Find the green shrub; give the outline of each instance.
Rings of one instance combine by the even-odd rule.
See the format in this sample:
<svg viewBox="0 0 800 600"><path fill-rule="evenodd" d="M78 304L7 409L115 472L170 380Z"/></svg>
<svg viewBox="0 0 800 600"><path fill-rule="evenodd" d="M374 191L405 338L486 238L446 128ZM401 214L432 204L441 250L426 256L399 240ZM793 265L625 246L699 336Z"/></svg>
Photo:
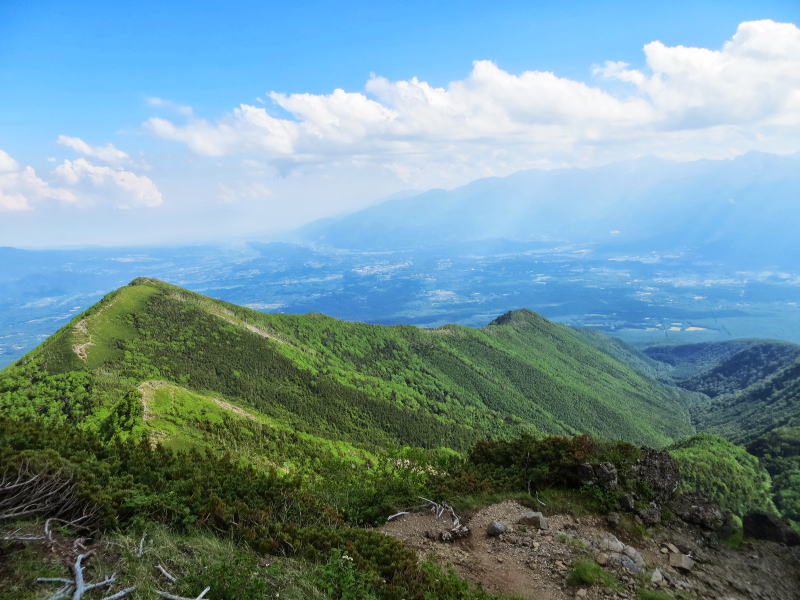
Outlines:
<svg viewBox="0 0 800 600"><path fill-rule="evenodd" d="M331 550L327 561L321 566L315 579L322 590L333 600L376 600L377 596L373 592L376 582L366 574L358 570L354 563L354 558L339 548Z"/></svg>
<svg viewBox="0 0 800 600"><path fill-rule="evenodd" d="M758 509L776 512L771 496L771 479L769 474L761 465L756 457L751 455L743 448L715 435L709 434L700 434L680 441L669 448L670 453L678 464L682 480L679 491L697 491L705 493L716 499L722 508L740 517L752 509Z"/></svg>
<svg viewBox="0 0 800 600"><path fill-rule="evenodd" d="M584 585L591 586L598 585L611 588L615 588L619 585L617 580L610 573L605 570L595 561L586 559L582 559L574 562L572 567L567 576L567 582L571 585L577 586Z"/></svg>
<svg viewBox="0 0 800 600"><path fill-rule="evenodd" d="M179 579L179 589L182 596L193 597L200 593L206 586L210 586L211 590L206 597L210 600L262 600L273 591L260 567L256 558L251 554L240 553L225 558L206 566L200 566L187 575Z"/></svg>
<svg viewBox="0 0 800 600"><path fill-rule="evenodd" d="M674 600L674 597L664 592L654 590L643 589L639 590L639 600Z"/></svg>

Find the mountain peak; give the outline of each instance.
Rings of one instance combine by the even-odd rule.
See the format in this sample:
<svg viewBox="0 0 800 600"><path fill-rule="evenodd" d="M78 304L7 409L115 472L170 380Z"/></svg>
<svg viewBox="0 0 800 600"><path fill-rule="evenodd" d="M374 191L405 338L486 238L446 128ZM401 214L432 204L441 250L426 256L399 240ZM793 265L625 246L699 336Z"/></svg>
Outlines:
<svg viewBox="0 0 800 600"><path fill-rule="evenodd" d="M550 322L541 315L528 309L516 309L507 312L499 316L489 323L489 326L511 325L522 324L540 324Z"/></svg>

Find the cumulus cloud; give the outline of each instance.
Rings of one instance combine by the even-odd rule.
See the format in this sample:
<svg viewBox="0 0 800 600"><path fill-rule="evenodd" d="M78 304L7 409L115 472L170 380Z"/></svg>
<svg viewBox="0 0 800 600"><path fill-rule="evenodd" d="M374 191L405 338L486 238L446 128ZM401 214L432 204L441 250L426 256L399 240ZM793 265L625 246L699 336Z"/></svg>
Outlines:
<svg viewBox="0 0 800 600"><path fill-rule="evenodd" d="M59 135L57 139L57 143L70 148L82 155L102 161L111 164L121 164L126 162L130 159L128 154L109 143L104 146L91 146L82 139L63 135Z"/></svg>
<svg viewBox="0 0 800 600"><path fill-rule="evenodd" d="M76 196L69 190L50 186L47 182L38 177L34 169L29 166L22 167L6 151L0 150L0 211L19 211L30 210L37 201L49 199L72 203L76 201Z"/></svg>
<svg viewBox="0 0 800 600"><path fill-rule="evenodd" d="M602 76L631 83L641 97L645 98L653 108L656 123L675 129L697 129L725 125L754 125L787 120L797 124L800 116L800 29L792 24L765 20L742 23L733 37L719 51L681 46L669 47L658 41L645 45L644 50L649 72L631 69L625 63L610 62L595 71Z"/></svg>
<svg viewBox="0 0 800 600"><path fill-rule="evenodd" d="M398 81L373 76L361 92L338 89L329 94L268 94L275 108L242 104L213 122L191 116L183 123L153 117L144 124L153 135L185 144L195 153L208 156L250 155L288 166L327 165L381 166L405 180L423 185L453 184L484 175L508 173L523 168L598 163L650 154L679 159L730 157L750 150L800 152L800 30L796 25L765 20L741 23L734 36L719 49L668 46L656 40L644 46L645 68L638 69L613 61L595 69L595 79L591 84L560 77L553 73L533 70L513 75L490 61L476 61L469 76L440 88L415 78Z"/></svg>
<svg viewBox="0 0 800 600"><path fill-rule="evenodd" d="M135 206L154 207L161 205L163 201L162 194L150 178L128 171L103 165L94 165L82 157L74 161L66 160L55 169L55 173L73 187L86 182L96 188L116 189L121 195L117 202L119 208L130 208Z"/></svg>

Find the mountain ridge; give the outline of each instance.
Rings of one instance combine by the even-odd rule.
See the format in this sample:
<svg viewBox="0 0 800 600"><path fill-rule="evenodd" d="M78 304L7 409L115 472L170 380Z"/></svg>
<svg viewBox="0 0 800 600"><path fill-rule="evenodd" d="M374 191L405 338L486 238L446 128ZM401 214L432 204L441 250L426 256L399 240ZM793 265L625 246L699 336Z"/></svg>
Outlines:
<svg viewBox="0 0 800 600"><path fill-rule="evenodd" d="M578 333L529 311L511 311L479 330L450 324L430 331L411 326L383 326L341 321L319 314L294 315L266 314L201 296L156 280L139 278L103 299L6 371L35 367L52 377L79 373L93 381L92 390L104 386L105 399L92 392L101 406L144 381L161 378L199 393L217 394L227 401L288 421L308 433L357 442L466 447L481 435L508 437L514 431L571 434L586 431L610 438L621 436L659 446L692 431L688 415L689 395L652 380L585 343ZM635 415L642 411L649 413L648 423ZM331 413L333 405L351 418ZM409 423L425 433L415 435Z"/></svg>

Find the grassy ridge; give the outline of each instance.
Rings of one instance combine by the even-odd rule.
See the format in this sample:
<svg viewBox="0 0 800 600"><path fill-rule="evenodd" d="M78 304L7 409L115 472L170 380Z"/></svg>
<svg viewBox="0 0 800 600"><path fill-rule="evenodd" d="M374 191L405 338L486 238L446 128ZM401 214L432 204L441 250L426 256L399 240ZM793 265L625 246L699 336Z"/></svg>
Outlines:
<svg viewBox="0 0 800 600"><path fill-rule="evenodd" d="M644 376L584 342L575 330L550 322L529 311L513 311L480 330L454 326L429 331L408 326L389 327L339 321L322 315L288 315L266 314L210 299L155 280L141 279L113 293L15 365L5 370L0 381L0 407L17 414L27 408L34 413L54 415L56 397L26 394L30 381L39 380L46 386L54 378L78 378L85 391L81 411L69 419L94 428L131 404L122 401L144 381L163 381L252 410L269 421L313 436L376 448L404 446L466 448L482 437L508 437L524 432L571 434L581 432L661 446L691 431L685 396Z"/></svg>

